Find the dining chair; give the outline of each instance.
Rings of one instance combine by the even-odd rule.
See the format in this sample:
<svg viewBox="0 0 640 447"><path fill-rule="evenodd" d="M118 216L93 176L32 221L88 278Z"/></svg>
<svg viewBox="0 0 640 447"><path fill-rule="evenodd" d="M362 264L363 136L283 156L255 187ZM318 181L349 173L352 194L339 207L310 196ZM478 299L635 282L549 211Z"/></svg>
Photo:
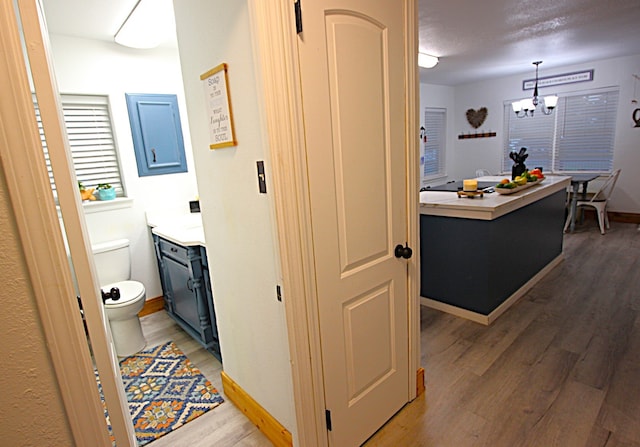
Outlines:
<svg viewBox="0 0 640 447"><path fill-rule="evenodd" d="M621 169L617 169L611 173L596 193L588 193L584 199L577 199L576 209L587 207L592 207L596 210L601 234L605 235L605 226L608 230L610 227L607 212L607 204L619 176ZM571 222L572 214L571 208L566 220L564 230L566 231Z"/></svg>
<svg viewBox="0 0 640 447"><path fill-rule="evenodd" d="M476 172L476 177L489 176L493 175L487 170L485 169L477 169Z"/></svg>

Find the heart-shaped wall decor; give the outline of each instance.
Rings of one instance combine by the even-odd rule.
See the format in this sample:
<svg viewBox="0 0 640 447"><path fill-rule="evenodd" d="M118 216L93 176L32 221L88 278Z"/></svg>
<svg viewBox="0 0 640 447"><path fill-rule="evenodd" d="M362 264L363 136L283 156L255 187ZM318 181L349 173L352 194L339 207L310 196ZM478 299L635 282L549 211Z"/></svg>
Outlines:
<svg viewBox="0 0 640 447"><path fill-rule="evenodd" d="M478 110L470 109L466 110L466 116L469 123L472 127L476 129L481 126L484 122L488 114L488 111L486 107L483 107Z"/></svg>

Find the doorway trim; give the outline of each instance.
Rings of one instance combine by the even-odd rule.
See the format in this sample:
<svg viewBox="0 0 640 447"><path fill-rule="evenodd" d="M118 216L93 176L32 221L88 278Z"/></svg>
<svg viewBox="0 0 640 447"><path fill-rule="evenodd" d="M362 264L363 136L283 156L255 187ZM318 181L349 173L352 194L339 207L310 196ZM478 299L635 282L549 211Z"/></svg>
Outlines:
<svg viewBox="0 0 640 447"><path fill-rule="evenodd" d="M42 148L37 126L13 2L3 2L0 12L0 44L3 56L0 60L0 78L6 89L0 109L0 148L8 190L29 276L29 283L39 312L39 316L72 435L76 445L110 446L103 410L101 406L90 356L77 304L70 299L75 296L48 175L42 159ZM22 21L26 20L25 11L21 9ZM10 150L18 146L24 150ZM39 199L34 207L34 197Z"/></svg>
<svg viewBox="0 0 640 447"><path fill-rule="evenodd" d="M295 20L294 3L290 0L269 1L251 0L249 6L254 34L255 51L259 69L260 94L264 98L265 118L273 175L274 195L285 307L292 369L298 445L329 446L325 421L325 405L320 343L319 318L317 311L313 246L306 160L302 100L297 51L297 39L304 39L304 32L299 37L295 32ZM418 13L416 0L407 0L405 14L405 82L408 87L405 105L407 213L407 241L414 249L415 256L408 262L408 302L409 357L407 401L413 400L416 396L417 374L420 360L419 291L418 209L419 173L418 116L419 92L417 59L418 47Z"/></svg>
<svg viewBox="0 0 640 447"><path fill-rule="evenodd" d="M119 445L134 446L136 441L117 361L106 321L97 283L97 277L88 246L88 236L82 213L75 175L71 167L67 140L63 131L62 116L41 3L36 0L18 0L19 18L13 7L1 7L0 18L4 25L0 45L7 52L0 62L2 74L12 93L7 109L0 109L5 127L0 129L0 137L14 142L0 147L5 162L7 182L33 291L48 348L73 437L77 445L111 446L111 442L95 377L94 367L77 300L59 218L44 160L27 71L31 71L56 183L61 214L67 234L67 240L74 266L95 362L100 375L104 397L109 409L112 432ZM27 61L22 49L18 20L24 33ZM21 151L10 151L8 147L22 147ZM38 198L38 206L33 206L34 197Z"/></svg>
<svg viewBox="0 0 640 447"><path fill-rule="evenodd" d="M316 300L308 183L304 153L304 126L302 121L301 90L299 83L296 35L290 31L295 28L294 3L289 0L279 0L268 2L261 0L250 0L249 9L253 26L256 57L260 71L258 75L259 91L264 99L265 117L273 175L274 199L283 286L283 296L287 323L297 430L298 445L323 447L328 445L324 417L324 391L320 350L319 320L316 309L311 304Z"/></svg>

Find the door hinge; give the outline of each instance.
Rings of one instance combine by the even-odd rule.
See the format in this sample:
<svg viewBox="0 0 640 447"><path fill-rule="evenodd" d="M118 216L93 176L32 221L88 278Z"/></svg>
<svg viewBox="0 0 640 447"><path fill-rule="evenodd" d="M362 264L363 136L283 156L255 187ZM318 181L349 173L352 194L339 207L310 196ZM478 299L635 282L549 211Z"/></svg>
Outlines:
<svg viewBox="0 0 640 447"><path fill-rule="evenodd" d="M276 287L276 296L278 301L281 302L282 300L282 296L281 287L282 286L278 285Z"/></svg>
<svg viewBox="0 0 640 447"><path fill-rule="evenodd" d="M327 429L328 431L332 431L331 414L330 410L325 410L326 423Z"/></svg>
<svg viewBox="0 0 640 447"><path fill-rule="evenodd" d="M302 33L303 29L302 25L301 8L300 0L296 0L294 4L295 14L296 26L296 30L297 34L298 34Z"/></svg>

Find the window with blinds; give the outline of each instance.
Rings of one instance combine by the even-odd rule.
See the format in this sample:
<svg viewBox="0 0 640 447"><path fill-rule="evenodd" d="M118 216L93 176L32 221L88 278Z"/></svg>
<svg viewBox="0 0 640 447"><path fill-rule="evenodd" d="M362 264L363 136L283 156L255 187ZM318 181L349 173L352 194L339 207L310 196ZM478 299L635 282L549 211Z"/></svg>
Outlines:
<svg viewBox="0 0 640 447"><path fill-rule="evenodd" d="M115 188L117 197L125 196L118 156L112 126L108 100L106 96L90 95L61 95L63 114L76 176L79 181L86 187L93 188L102 183L107 183ZM54 179L38 107L34 95L34 102L39 129L52 188L56 196Z"/></svg>
<svg viewBox="0 0 640 447"><path fill-rule="evenodd" d="M513 112L510 104L505 104L505 126L507 130L503 156L503 172L509 172L513 163L509 157L510 151L519 151L521 147L526 147L529 155L526 161L526 166L543 167L544 171L558 173L574 173L585 172L604 173L611 172L613 165L613 155L619 91L615 89L572 94L559 98L558 104L552 115L545 115L539 110L531 117L517 118Z"/></svg>
<svg viewBox="0 0 640 447"><path fill-rule="evenodd" d="M432 108L426 108L425 113L424 124L426 137L422 139L423 173L422 171L423 181L427 181L433 178L445 176L446 127L446 109Z"/></svg>

